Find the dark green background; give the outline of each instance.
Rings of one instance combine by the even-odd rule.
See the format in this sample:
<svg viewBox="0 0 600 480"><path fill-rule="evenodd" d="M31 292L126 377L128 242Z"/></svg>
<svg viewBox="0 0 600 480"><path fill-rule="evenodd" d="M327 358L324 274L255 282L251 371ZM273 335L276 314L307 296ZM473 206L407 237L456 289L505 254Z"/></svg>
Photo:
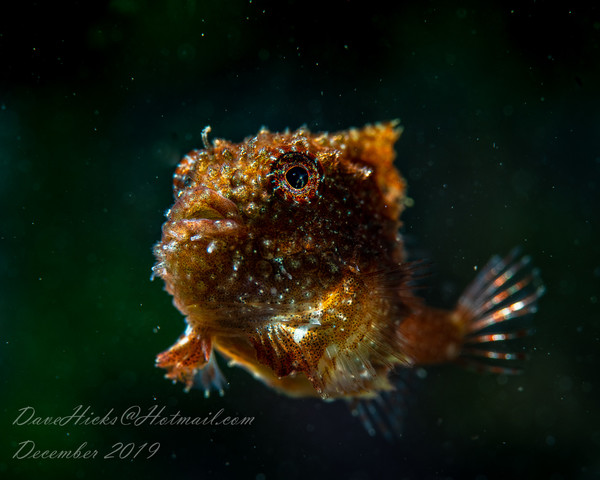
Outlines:
<svg viewBox="0 0 600 480"><path fill-rule="evenodd" d="M598 240L600 149L600 11L575 4L555 8L547 2L368 2L232 1L226 2L117 0L109 2L23 2L0 15L0 386L0 478L52 478L66 473L77 478L311 478L520 478L585 479L600 476L599 313L600 258ZM428 280L430 299L448 307L489 256L522 245L540 267L548 290L537 314L533 356L524 375L516 378L481 376L451 367L433 368L419 385L407 417L405 438L393 444L368 436L343 405L282 398L241 371L225 370L231 385L225 397L205 400L200 392L185 393L153 367L155 354L169 346L184 328L183 320L158 281L150 282L151 246L159 239L163 213L171 204L171 175L182 154L201 145L200 131L211 124L214 136L239 141L265 125L274 130L306 124L312 129L333 130L399 117L406 130L397 147L397 165L407 178L415 206L406 212L404 233L414 255L432 259L437 274ZM65 416L81 403L100 415L139 404L144 410L155 404L196 417L223 408L230 414L256 416L252 427L201 428L101 426L11 426L18 409L31 404L40 416ZM85 441L104 455L115 442L160 442L161 450L151 460L11 460L18 442L33 439L40 449L70 449Z"/></svg>

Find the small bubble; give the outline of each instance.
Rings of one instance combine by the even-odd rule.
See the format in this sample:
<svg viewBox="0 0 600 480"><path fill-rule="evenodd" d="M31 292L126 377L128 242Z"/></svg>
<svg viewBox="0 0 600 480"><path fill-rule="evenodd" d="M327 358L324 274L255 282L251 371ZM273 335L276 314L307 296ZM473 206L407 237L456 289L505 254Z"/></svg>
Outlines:
<svg viewBox="0 0 600 480"><path fill-rule="evenodd" d="M244 211L250 218L257 216L261 212L259 208L255 203L251 202L246 205Z"/></svg>

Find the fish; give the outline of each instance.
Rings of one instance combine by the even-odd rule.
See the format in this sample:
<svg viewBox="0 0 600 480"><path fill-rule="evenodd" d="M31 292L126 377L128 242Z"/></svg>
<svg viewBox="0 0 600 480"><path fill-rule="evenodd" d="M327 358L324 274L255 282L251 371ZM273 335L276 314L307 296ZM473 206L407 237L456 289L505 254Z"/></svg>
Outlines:
<svg viewBox="0 0 600 480"><path fill-rule="evenodd" d="M160 277L187 325L184 332L171 347L158 355L155 364L166 371L166 378L190 388L222 392L228 384L216 359L218 353L234 366L240 366L273 389L291 397L314 397L326 400L345 400L370 434L401 435L401 422L390 417L401 415L407 373L430 365L454 363L483 372L509 374L520 373L526 354L512 345L514 340L532 335L533 329L522 325L535 311L545 288L530 258L516 249L504 257L493 256L450 310L429 306L418 294L423 264L409 259L402 233L402 212L413 202L407 195L407 183L395 165L395 144L403 130L398 121L387 121L336 132L311 132L307 127L275 133L265 128L240 143L208 138L209 126L202 133L203 148L191 151L179 163L173 177L174 205L167 211L160 242L154 247L153 277Z"/></svg>

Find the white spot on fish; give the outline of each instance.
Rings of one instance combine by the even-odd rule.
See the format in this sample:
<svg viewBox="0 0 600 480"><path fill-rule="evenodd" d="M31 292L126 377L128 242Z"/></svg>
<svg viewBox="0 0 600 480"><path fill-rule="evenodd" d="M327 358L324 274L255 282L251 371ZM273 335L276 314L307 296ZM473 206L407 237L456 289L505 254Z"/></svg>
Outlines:
<svg viewBox="0 0 600 480"><path fill-rule="evenodd" d="M296 343L301 343L299 342L303 339L307 332L310 326L308 325L304 325L297 327L294 331L293 338Z"/></svg>
<svg viewBox="0 0 600 480"><path fill-rule="evenodd" d="M215 241L211 241L207 247L206 251L207 251L208 254L210 254L214 252L216 250L217 246Z"/></svg>

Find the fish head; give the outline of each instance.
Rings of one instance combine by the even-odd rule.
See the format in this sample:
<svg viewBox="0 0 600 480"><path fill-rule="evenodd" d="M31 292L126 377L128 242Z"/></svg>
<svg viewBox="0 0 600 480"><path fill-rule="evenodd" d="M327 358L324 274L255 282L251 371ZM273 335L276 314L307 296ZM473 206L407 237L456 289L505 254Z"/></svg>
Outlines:
<svg viewBox="0 0 600 480"><path fill-rule="evenodd" d="M400 215L405 203L405 183L394 166L394 144L402 131L395 122L390 122L334 133L312 133L304 128L292 132L272 133L264 129L255 136L237 144L218 139L205 149L192 151L182 160L174 175L174 205L167 213L160 243L155 246L156 262L154 274L162 277L177 306L183 313L210 328L231 332L249 327L240 314L241 305L266 306L261 312L277 312L277 305L286 305L286 312L314 307L350 272L381 269L401 261L403 253L398 233Z"/></svg>

